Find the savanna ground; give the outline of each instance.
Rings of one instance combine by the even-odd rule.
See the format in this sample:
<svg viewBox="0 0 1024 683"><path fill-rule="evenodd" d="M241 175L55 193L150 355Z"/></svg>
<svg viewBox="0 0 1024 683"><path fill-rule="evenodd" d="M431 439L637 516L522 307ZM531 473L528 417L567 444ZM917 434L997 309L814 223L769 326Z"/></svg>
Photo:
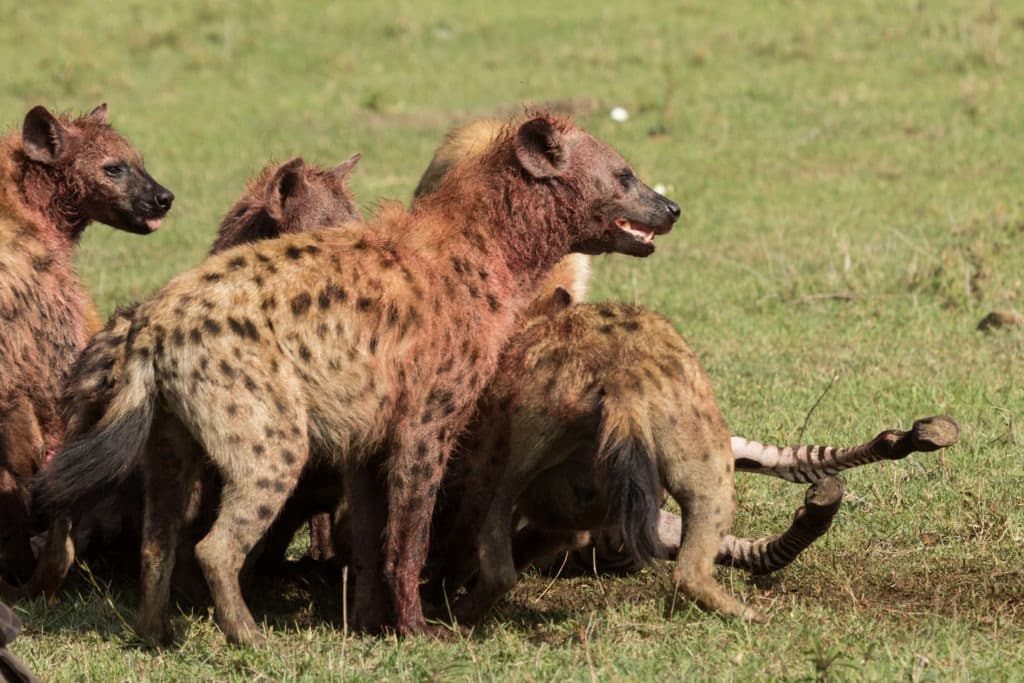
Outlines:
<svg viewBox="0 0 1024 683"><path fill-rule="evenodd" d="M832 531L788 569L757 583L726 569L719 574L734 592L772 617L768 626L748 626L687 608L665 620L664 567L629 578L526 579L481 628L451 643L345 636L338 590L269 584L253 600L272 631L271 646L257 651L227 647L204 610L181 611L179 645L162 651L143 648L126 627L136 602L134 580L75 578L53 608L36 601L18 608L27 626L14 650L48 680L603 679L728 679L971 680L1024 678L1024 446L1024 329L978 332L977 322L991 310L1024 308L1024 132L1024 4L959 1L852 2L590 2L446 3L165 2L75 3L0 1L0 98L4 120L13 127L33 103L80 112L107 100L114 123L145 151L150 171L179 197L163 230L147 239L92 226L78 260L86 283L104 310L144 296L204 256L219 218L249 176L267 160L299 154L324 165L364 152L352 185L367 210L383 197L405 201L445 129L474 116L513 114L525 100L571 110L581 124L625 153L642 177L684 205L684 218L648 261L615 256L598 259L592 297L636 301L669 315L702 355L734 432L765 441L854 443L927 414L951 413L964 427L960 446L848 473L846 500ZM785 526L803 488L749 476L738 479L740 534L762 534ZM623 124L608 117L615 105L631 113Z"/></svg>

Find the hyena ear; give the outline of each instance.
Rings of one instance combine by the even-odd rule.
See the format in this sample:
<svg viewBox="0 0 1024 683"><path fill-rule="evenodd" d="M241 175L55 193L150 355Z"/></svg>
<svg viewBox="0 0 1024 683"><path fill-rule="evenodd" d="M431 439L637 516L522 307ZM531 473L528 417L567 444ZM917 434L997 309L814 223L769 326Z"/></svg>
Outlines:
<svg viewBox="0 0 1024 683"><path fill-rule="evenodd" d="M330 173L332 174L340 180L346 179L361 158L361 152L357 152L343 162L330 169Z"/></svg>
<svg viewBox="0 0 1024 683"><path fill-rule="evenodd" d="M552 295L552 306L555 312L563 310L573 304L573 297L569 290L561 286L557 286Z"/></svg>
<svg viewBox="0 0 1024 683"><path fill-rule="evenodd" d="M566 165L566 153L562 133L557 130L549 119L544 117L537 117L522 124L515 133L514 150L516 157L523 169L535 178L542 179L560 176Z"/></svg>
<svg viewBox="0 0 1024 683"><path fill-rule="evenodd" d="M108 108L106 101L92 110L92 111L85 117L103 125L109 125Z"/></svg>
<svg viewBox="0 0 1024 683"><path fill-rule="evenodd" d="M68 132L64 127L45 107L38 105L30 110L25 117L22 134L23 149L26 156L33 161L49 165L53 165L62 159L67 149L67 142Z"/></svg>
<svg viewBox="0 0 1024 683"><path fill-rule="evenodd" d="M270 180L266 190L265 205L268 215L274 220L279 222L283 220L285 204L306 190L306 181L302 171L306 165L302 157L295 157L279 167Z"/></svg>

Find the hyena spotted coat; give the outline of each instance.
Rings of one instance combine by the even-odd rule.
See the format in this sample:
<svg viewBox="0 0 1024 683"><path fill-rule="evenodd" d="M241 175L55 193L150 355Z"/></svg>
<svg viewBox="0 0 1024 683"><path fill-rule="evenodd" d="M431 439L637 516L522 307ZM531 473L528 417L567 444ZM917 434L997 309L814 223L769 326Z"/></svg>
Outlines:
<svg viewBox="0 0 1024 683"><path fill-rule="evenodd" d="M28 544L28 496L17 479L30 477L63 442L64 426L56 408L61 388L75 358L101 322L74 269L72 255L84 230L94 220L128 232L146 234L156 229L173 202L173 194L147 174L140 153L109 125L105 104L83 117L56 117L40 105L27 112L21 131L0 139L0 409L0 562L0 570L24 577L31 569L32 557Z"/></svg>
<svg viewBox="0 0 1024 683"><path fill-rule="evenodd" d="M356 555L356 618L365 628L394 624L400 634L428 632L418 592L433 506L450 450L495 371L499 352L512 331L519 311L554 264L571 251L650 255L655 233L667 232L680 214L678 206L640 182L620 155L565 120L543 115L510 124L486 150L444 178L439 188L409 211L386 206L372 224L285 237L223 252L177 278L137 310L129 337L126 365L113 402L96 429L57 460L69 477L112 478L142 457L146 481L142 597L138 628L145 637L171 638L167 588L183 502L199 465L192 453L159 460L145 456L145 443L152 428L186 428L205 449L224 482L220 512L210 532L195 549L214 598L216 620L230 640L252 642L260 636L239 591L238 574L247 554L276 517L309 458L332 458L344 472ZM83 452L103 451L105 471L75 468ZM743 608L734 600L725 608L737 615Z"/></svg>
<svg viewBox="0 0 1024 683"><path fill-rule="evenodd" d="M248 182L241 196L232 205L221 222L211 253L216 253L239 245L321 227L338 226L361 219L360 211L347 186L347 179L361 156L357 153L341 164L327 169L306 163L299 156L281 164L269 164ZM44 591L51 596L63 579L75 555L84 552L94 534L111 543L126 529L136 530L143 515L139 474L135 472L129 480L94 499L72 518L58 515L52 522L47 543L25 592L31 596ZM67 437L70 443L84 436L101 418L113 398L116 384L124 368L126 345L136 306L118 309L102 330L93 337L73 367L61 400L61 413L67 425ZM32 483L36 489L52 488L47 478L55 471L45 467ZM81 499L90 493L74 486L59 493L69 499ZM73 529L74 545L67 544L69 529Z"/></svg>
<svg viewBox="0 0 1024 683"><path fill-rule="evenodd" d="M943 416L918 421L908 433L890 429L864 445L843 449L808 447L779 449L731 439L705 372L685 341L664 317L635 307L610 303L572 305L564 289L546 305L542 299L504 351L498 373L469 432L475 439L465 449L475 455L464 459L453 525L439 524L452 552L446 585L456 589L477 571L477 583L455 607L455 615L465 623L479 620L496 599L514 586L518 569L596 538L598 547L627 570L674 554L676 586L703 606L719 610L710 572L711 561L765 574L786 565L827 529L842 499L842 481L830 476L846 468L952 445L960 435L956 422ZM813 484L791 527L778 537L752 540L728 535L735 506L733 475L735 467ZM663 485L681 507L682 516L659 515ZM746 616L761 619L752 609Z"/></svg>

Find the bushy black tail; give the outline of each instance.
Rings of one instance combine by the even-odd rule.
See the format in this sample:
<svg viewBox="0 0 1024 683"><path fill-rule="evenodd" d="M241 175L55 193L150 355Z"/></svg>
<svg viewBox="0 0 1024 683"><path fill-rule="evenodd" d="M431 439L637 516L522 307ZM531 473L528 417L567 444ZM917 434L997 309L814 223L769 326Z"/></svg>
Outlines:
<svg viewBox="0 0 1024 683"><path fill-rule="evenodd" d="M35 512L52 518L57 514L70 513L74 516L104 494L109 486L115 484L133 471L149 436L155 408L155 386L153 369L150 359L135 357L126 363L125 372L108 409L97 426L56 456L32 481L31 488Z"/></svg>
<svg viewBox="0 0 1024 683"><path fill-rule="evenodd" d="M632 415L628 406L623 405L607 394L604 399L598 451L598 478L607 493L609 503L607 521L618 526L625 552L638 563L645 564L660 556L661 545L658 535L659 512L662 496L662 489L651 443L638 420Z"/></svg>

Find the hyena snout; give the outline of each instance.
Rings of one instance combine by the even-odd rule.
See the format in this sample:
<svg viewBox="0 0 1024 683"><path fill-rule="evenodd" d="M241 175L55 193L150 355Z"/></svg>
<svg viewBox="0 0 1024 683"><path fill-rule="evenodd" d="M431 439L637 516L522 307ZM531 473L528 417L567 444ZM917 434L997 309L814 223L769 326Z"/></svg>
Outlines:
<svg viewBox="0 0 1024 683"><path fill-rule="evenodd" d="M597 248L593 250L584 249L584 253L599 253L609 251L642 257L648 256L655 251L654 237L669 232L682 213L679 205L634 178L629 192L604 205L599 212L608 226L607 232L599 242L594 244Z"/></svg>
<svg viewBox="0 0 1024 683"><path fill-rule="evenodd" d="M144 169L124 164L115 164L102 169L111 184L112 193L107 202L97 202L94 208L94 219L125 231L136 234L148 234L158 229L173 203L175 197L172 191L163 186L150 176Z"/></svg>

